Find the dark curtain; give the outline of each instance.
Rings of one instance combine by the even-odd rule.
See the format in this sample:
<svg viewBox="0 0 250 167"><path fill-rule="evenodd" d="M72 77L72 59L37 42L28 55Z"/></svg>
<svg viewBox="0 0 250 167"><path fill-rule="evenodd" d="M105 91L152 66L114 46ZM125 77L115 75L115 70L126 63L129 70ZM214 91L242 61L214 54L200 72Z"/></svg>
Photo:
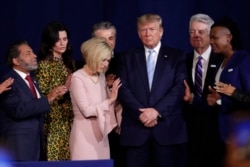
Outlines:
<svg viewBox="0 0 250 167"><path fill-rule="evenodd" d="M81 59L80 48L81 43L90 37L92 25L97 22L105 20L112 22L117 28L118 35L117 40L116 51L120 52L136 46L140 43L136 30L136 21L137 17L145 13L156 13L162 16L164 29L163 43L187 51L191 50L189 43L188 29L189 19L191 15L198 13L206 13L216 20L225 16L232 17L239 25L245 50L250 51L250 41L248 40L250 36L250 3L246 0L2 0L0 4L0 71L1 75L7 70L5 63L5 55L10 44L19 39L26 39L36 54L39 48L41 32L44 26L50 21L55 20L59 20L65 23L68 27L71 33L70 42L74 50L73 58L77 60Z"/></svg>

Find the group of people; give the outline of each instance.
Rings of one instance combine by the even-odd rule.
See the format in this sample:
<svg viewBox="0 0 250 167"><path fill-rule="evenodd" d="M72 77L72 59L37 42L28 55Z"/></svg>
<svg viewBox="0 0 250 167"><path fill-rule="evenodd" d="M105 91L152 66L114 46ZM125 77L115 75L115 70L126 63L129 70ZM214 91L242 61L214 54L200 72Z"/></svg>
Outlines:
<svg viewBox="0 0 250 167"><path fill-rule="evenodd" d="M114 159L115 166L140 167L185 167L223 167L226 148L230 144L231 122L234 112L249 108L249 99L250 85L248 77L250 73L250 54L240 49L239 32L234 22L227 18L214 22L212 18L205 14L195 14L190 18L189 27L190 43L194 50L186 54L182 50L164 45L161 41L164 31L162 20L158 14L145 14L137 18L137 33L143 45L127 51L119 55L115 52L116 28L110 22L101 22L94 25L91 38L83 42L80 49L83 57L83 62L75 62L72 57L72 49L69 42L70 34L65 25L60 22L50 22L43 30L41 40L41 47L37 56L26 41L19 41L11 46L8 53L8 64L11 69L2 79L0 87L1 98L0 117L0 134L1 140L13 155L14 160L18 161L57 160L81 160Z"/></svg>
<svg viewBox="0 0 250 167"><path fill-rule="evenodd" d="M190 22L190 42L195 51L187 55L186 63L188 75L187 79L184 83L186 88L185 91L184 100L186 103L184 114L186 119L188 132L187 155L187 162L189 167L210 166L223 166L225 163L225 157L228 153L226 149L231 148L232 143L230 139L233 134L234 124L234 116L236 112L249 109L246 104L246 95L250 90L248 77L250 73L248 64L246 63L250 61L250 54L241 50L240 34L236 24L231 18L224 18L215 22L208 15L198 14L191 17ZM201 68L202 73L197 76L197 72ZM202 87L200 94L199 81ZM201 58L201 66L198 64Z"/></svg>
<svg viewBox="0 0 250 167"><path fill-rule="evenodd" d="M116 152L119 146L119 135L117 130L119 122L117 117L121 117L121 109L117 110L117 96L119 87L121 86L120 79L116 78L115 72L117 57L114 53L115 42L116 38L116 28L109 22L102 22L96 23L93 27L93 33L91 38L82 44L81 49L84 61L80 62L75 62L72 57L72 48L69 43L70 35L69 30L62 22L54 21L49 23L44 27L41 38L41 46L37 57L26 41L18 41L9 48L7 58L10 71L2 77L2 81L0 86L1 100L1 136L1 142L10 152L14 160L19 161L29 161L46 160L50 161L67 160L77 160L106 159L110 158L109 138L114 141L111 145L114 150L114 157L121 158ZM108 137L108 134L113 134L113 136ZM27 80L26 76L29 76L30 80ZM116 108L117 114L113 113ZM79 149L82 145L84 149ZM81 67L77 66L81 63Z"/></svg>

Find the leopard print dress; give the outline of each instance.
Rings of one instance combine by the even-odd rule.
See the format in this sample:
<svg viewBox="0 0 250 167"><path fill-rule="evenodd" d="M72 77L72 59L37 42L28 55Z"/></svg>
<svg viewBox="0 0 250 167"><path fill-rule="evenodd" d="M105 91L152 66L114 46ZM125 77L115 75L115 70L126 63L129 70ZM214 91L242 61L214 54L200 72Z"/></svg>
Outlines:
<svg viewBox="0 0 250 167"><path fill-rule="evenodd" d="M71 128L73 117L72 107L70 99L69 92L62 97L59 97L51 103L51 112L45 115L45 124L44 128L45 136L45 144L47 159L48 161L65 160L70 160L69 143L69 136ZM67 69L63 63L64 62L60 59L53 58L53 59L44 60L40 61L38 65L38 69L35 71L35 75L38 82L43 95L47 95L53 88L57 86L64 85L67 78L72 72Z"/></svg>

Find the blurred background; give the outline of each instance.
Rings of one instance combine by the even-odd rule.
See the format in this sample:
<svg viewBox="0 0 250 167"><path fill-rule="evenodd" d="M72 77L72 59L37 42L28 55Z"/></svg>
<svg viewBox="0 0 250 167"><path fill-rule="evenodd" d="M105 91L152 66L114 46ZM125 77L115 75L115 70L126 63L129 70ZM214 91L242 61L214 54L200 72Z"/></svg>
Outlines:
<svg viewBox="0 0 250 167"><path fill-rule="evenodd" d="M189 42L188 26L191 15L198 13L206 13L215 20L228 16L232 18L238 23L241 33L244 49L250 52L250 1L242 0L154 0L1 0L0 11L0 74L5 73L7 69L5 65L5 58L8 47L16 40L25 39L29 42L35 53L39 50L41 32L44 26L50 21L57 20L64 22L70 30L70 42L74 50L73 57L76 60L82 59L80 52L80 47L81 43L90 37L92 25L97 22L102 21L110 21L116 26L118 34L117 39L116 51L121 52L140 44L137 34L136 27L136 18L145 13L157 13L163 18L164 34L162 41L165 44L187 51L191 50Z"/></svg>

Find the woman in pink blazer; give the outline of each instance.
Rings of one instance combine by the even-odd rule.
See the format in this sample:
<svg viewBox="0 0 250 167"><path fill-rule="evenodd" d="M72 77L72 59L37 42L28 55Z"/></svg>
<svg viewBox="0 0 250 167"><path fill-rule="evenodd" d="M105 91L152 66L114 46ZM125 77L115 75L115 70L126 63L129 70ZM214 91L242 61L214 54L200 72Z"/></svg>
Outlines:
<svg viewBox="0 0 250 167"><path fill-rule="evenodd" d="M108 159L110 158L110 152L108 138L108 133L117 126L117 124L114 113L114 106L117 96L118 90L120 86L120 79L116 79L113 84L112 91L108 89L105 78L105 73L108 67L111 57L112 50L106 42L104 38L93 37L82 44L81 51L86 63L83 67L74 73L71 80L70 92L74 115L73 125L70 136L70 144L71 160L85 160Z"/></svg>

